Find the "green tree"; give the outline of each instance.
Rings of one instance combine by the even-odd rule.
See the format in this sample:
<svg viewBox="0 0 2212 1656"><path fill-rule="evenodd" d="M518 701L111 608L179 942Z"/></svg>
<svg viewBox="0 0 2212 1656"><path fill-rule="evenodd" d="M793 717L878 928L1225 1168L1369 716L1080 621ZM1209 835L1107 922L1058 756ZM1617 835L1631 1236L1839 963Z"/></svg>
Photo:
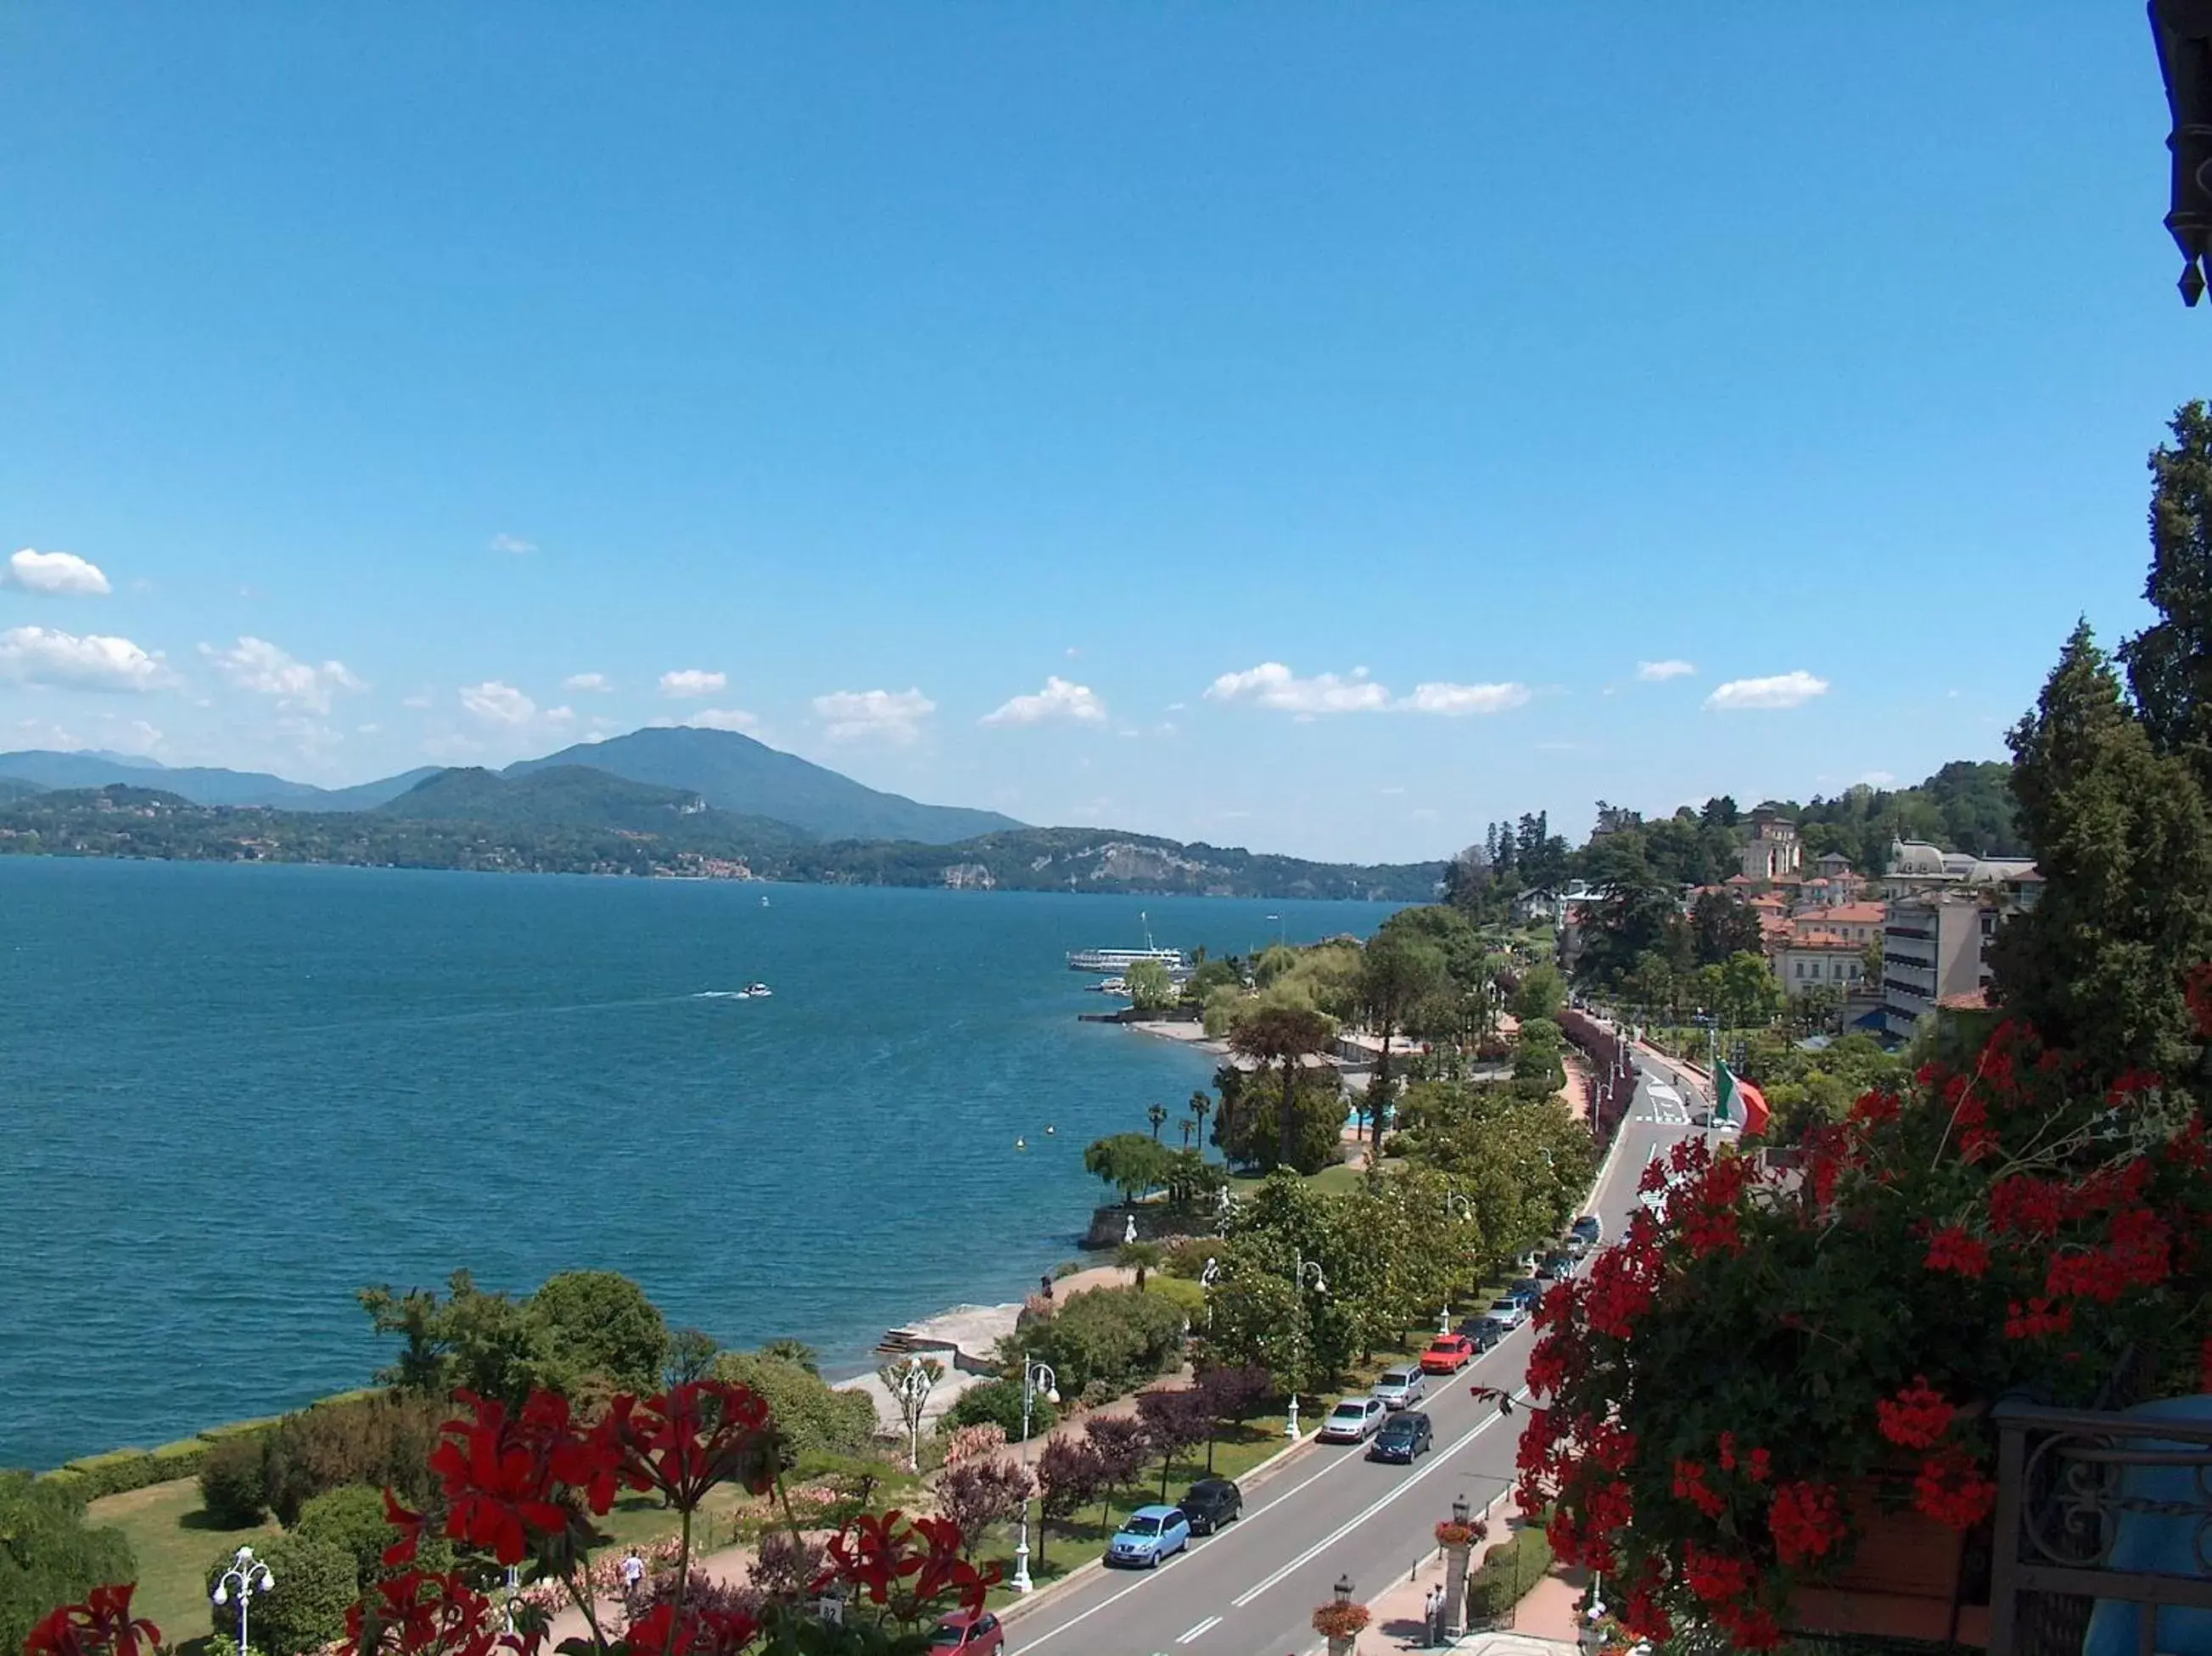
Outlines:
<svg viewBox="0 0 2212 1656"><path fill-rule="evenodd" d="M725 1351L715 1362L716 1378L751 1388L768 1402L775 1424L784 1442L787 1468L807 1456L859 1454L867 1449L876 1429L875 1407L864 1392L835 1389L796 1363L761 1352Z"/></svg>
<svg viewBox="0 0 2212 1656"><path fill-rule="evenodd" d="M1765 1028L1778 1020L1788 1008L1787 992L1763 954L1747 951L1732 955L1719 967L1719 994L1717 1010L1729 1026L1741 1028Z"/></svg>
<svg viewBox="0 0 2212 1656"><path fill-rule="evenodd" d="M445 1299L433 1290L416 1289L398 1295L386 1284L363 1288L356 1296L380 1335L398 1336L404 1344L397 1362L377 1373L377 1380L393 1387L443 1399L458 1386L519 1407L546 1369L545 1323L532 1315L526 1302L477 1289L465 1269L453 1272Z"/></svg>
<svg viewBox="0 0 2212 1656"><path fill-rule="evenodd" d="M1084 1152L1085 1169L1119 1191L1124 1204L1134 1201L1140 1194L1167 1181L1174 1153L1143 1133L1126 1132L1093 1142Z"/></svg>
<svg viewBox="0 0 2212 1656"><path fill-rule="evenodd" d="M137 1571L129 1543L119 1530L87 1526L83 1501L58 1481L34 1479L29 1472L0 1471L0 1650L20 1651L31 1628L58 1607L83 1601L94 1586L134 1580Z"/></svg>
<svg viewBox="0 0 2212 1656"><path fill-rule="evenodd" d="M382 1563L382 1554L401 1538L400 1532L386 1521L382 1489L367 1484L352 1484L330 1490L305 1503L290 1532L304 1538L326 1543L348 1553L353 1558L358 1586L366 1588L383 1576L394 1573ZM450 1567L450 1546L434 1534L428 1534L419 1542L417 1567L434 1571Z"/></svg>
<svg viewBox="0 0 2212 1656"><path fill-rule="evenodd" d="M670 1388L702 1380L710 1373L720 1347L713 1337L693 1326L676 1330L670 1335L669 1351L662 1378Z"/></svg>
<svg viewBox="0 0 2212 1656"><path fill-rule="evenodd" d="M1514 996L1514 1015L1522 1021L1554 1020L1568 1002L1566 981L1557 968L1546 961L1532 967L1522 974Z"/></svg>
<svg viewBox="0 0 2212 1656"><path fill-rule="evenodd" d="M2161 618L2126 642L2119 651L2136 707L2154 745L2162 754L2189 754L2202 787L2212 792L2212 414L2203 401L2192 401L2178 409L2170 425L2173 443L2156 448L2148 462L2154 480L2149 523L2153 556L2144 595Z"/></svg>
<svg viewBox="0 0 2212 1656"><path fill-rule="evenodd" d="M1239 1083L1223 1089L1224 1107L1216 1125L1215 1140L1230 1164L1265 1172L1282 1165L1301 1174L1310 1174L1334 1164L1341 1156L1341 1131L1346 1113L1340 1082L1334 1070L1316 1067L1295 1072L1291 1156L1286 1163L1280 1160L1279 1096L1274 1075L1249 1075L1231 1069Z"/></svg>
<svg viewBox="0 0 2212 1656"><path fill-rule="evenodd" d="M1294 1164L1297 1137L1296 1079L1304 1058L1325 1052L1334 1034L1332 1021L1316 1010L1290 1004L1264 1004L1252 1012L1231 1034L1229 1043L1235 1051L1261 1064L1279 1066L1280 1075L1277 1125L1278 1132L1277 1161L1283 1164Z"/></svg>
<svg viewBox="0 0 2212 1656"><path fill-rule="evenodd" d="M1764 939L1759 914L1741 898L1729 892L1708 891L1698 895L1691 915L1696 960L1700 964L1721 963L1739 953L1760 951Z"/></svg>
<svg viewBox="0 0 2212 1656"><path fill-rule="evenodd" d="M796 1338L779 1338L764 1342L757 1350L761 1356L777 1359L794 1365L809 1374L819 1377L819 1353L811 1345Z"/></svg>
<svg viewBox="0 0 2212 1656"><path fill-rule="evenodd" d="M1134 961L1124 973L1124 982L1134 1009L1141 1013L1151 1013L1166 1010L1175 1004L1178 996L1165 965L1155 959Z"/></svg>
<svg viewBox="0 0 2212 1656"><path fill-rule="evenodd" d="M1204 1004L1216 989L1227 988L1241 992L1243 988L1242 973L1233 959L1218 957L1205 961L1197 967L1183 985L1183 998Z"/></svg>
<svg viewBox="0 0 2212 1656"><path fill-rule="evenodd" d="M2086 622L2076 627L2033 712L2010 734L2021 822L2047 885L2035 907L2005 921L1991 949L1996 997L2008 1012L2035 1025L2050 1044L2082 1053L2102 1077L2137 1066L2177 1076L2194 1065L2199 1050L2184 997L2183 974L2212 955L2212 831L2204 796L2185 757L2156 751L2146 725L2133 717Z"/></svg>
<svg viewBox="0 0 2212 1656"><path fill-rule="evenodd" d="M1437 945L1401 930L1384 929L1365 945L1362 955L1357 997L1382 1042L1370 1094L1384 1108L1391 1096L1390 1042L1413 1007L1449 981L1444 953ZM1380 1125L1378 1109L1373 1132L1379 1148Z"/></svg>
<svg viewBox="0 0 2212 1656"><path fill-rule="evenodd" d="M531 1298L528 1309L544 1331L544 1346L556 1389L571 1392L586 1376L596 1376L612 1390L648 1394L657 1383L668 1355L670 1336L664 1317L635 1282L618 1273L601 1270L563 1272L549 1278Z"/></svg>

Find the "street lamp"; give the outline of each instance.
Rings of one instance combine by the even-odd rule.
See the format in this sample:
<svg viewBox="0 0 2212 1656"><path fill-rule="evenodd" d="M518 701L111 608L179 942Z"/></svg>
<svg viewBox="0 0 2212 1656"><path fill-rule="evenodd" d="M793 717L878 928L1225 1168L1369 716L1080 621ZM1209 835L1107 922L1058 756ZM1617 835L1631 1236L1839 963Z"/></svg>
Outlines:
<svg viewBox="0 0 2212 1656"><path fill-rule="evenodd" d="M1298 1322L1294 1320L1292 1325L1293 1371L1286 1422L1286 1436L1294 1441L1299 1437L1297 1385L1300 1376L1298 1373ZM1310 1272L1311 1284L1316 1294L1327 1295L1327 1284L1319 1262L1305 1260L1301 1253L1294 1253L1293 1289L1302 1292Z"/></svg>
<svg viewBox="0 0 2212 1656"><path fill-rule="evenodd" d="M1354 1585L1347 1574L1340 1574L1334 1588L1335 1600L1340 1604L1350 1604L1354 1589Z"/></svg>
<svg viewBox="0 0 2212 1656"><path fill-rule="evenodd" d="M2179 285L2186 306L2194 306L2204 292L2208 276L2200 264L2212 267L2212 12L2199 0L2151 0L2150 18L2172 123L2167 143L2172 159L2170 210L2164 221L2185 261Z"/></svg>
<svg viewBox="0 0 2212 1656"><path fill-rule="evenodd" d="M1060 1400L1054 1369L1042 1361L1033 1361L1024 1353L1023 1360L1023 1397L1022 1439L1025 1447L1030 1437L1033 1401L1041 1393L1047 1402L1056 1405ZM1028 1539L1030 1498L1025 1495L1022 1503L1015 1571L1011 1585L1017 1592L1025 1594L1033 1590L1033 1584L1029 1569L1030 1548Z"/></svg>
<svg viewBox="0 0 2212 1656"><path fill-rule="evenodd" d="M918 1471L918 1442L919 1429L927 1397L934 1386L937 1376L929 1372L920 1356L911 1357L896 1380L896 1390L904 1405L902 1411L909 1429L909 1470Z"/></svg>
<svg viewBox="0 0 2212 1656"><path fill-rule="evenodd" d="M1471 1198L1448 1188L1444 1197L1448 1219L1455 1215L1463 1222L1472 1222L1474 1210ZM1447 1301L1440 1315L1439 1336L1450 1332L1449 1306Z"/></svg>
<svg viewBox="0 0 2212 1656"><path fill-rule="evenodd" d="M236 1552L231 1568L220 1576L211 1595L211 1602L219 1608L230 1602L234 1594L237 1607L238 1648L241 1656L248 1653L249 1600L256 1593L266 1593L276 1584L266 1564L256 1560L251 1546L241 1546Z"/></svg>

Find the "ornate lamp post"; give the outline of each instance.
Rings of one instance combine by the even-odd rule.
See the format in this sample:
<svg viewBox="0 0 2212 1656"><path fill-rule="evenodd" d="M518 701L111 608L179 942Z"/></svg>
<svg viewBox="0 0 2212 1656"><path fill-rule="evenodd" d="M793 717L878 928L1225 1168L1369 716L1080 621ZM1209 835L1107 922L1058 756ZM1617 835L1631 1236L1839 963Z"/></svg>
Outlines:
<svg viewBox="0 0 2212 1656"><path fill-rule="evenodd" d="M2179 284L2185 305L2194 306L2205 291L2208 269L2212 269L2212 4L2206 0L2151 0L2149 14L2173 125L2166 143L2172 156L2172 207L2164 221L2184 257L2184 268Z"/></svg>
<svg viewBox="0 0 2212 1656"><path fill-rule="evenodd" d="M1474 1216L1474 1204L1469 1198L1448 1188L1444 1198L1448 1218L1455 1216L1463 1222L1472 1222ZM1440 1336L1450 1333L1450 1307L1448 1301L1441 1312L1438 1332Z"/></svg>
<svg viewBox="0 0 2212 1656"><path fill-rule="evenodd" d="M1347 1575L1340 1575L1334 1586L1333 1600L1315 1612L1313 1621L1314 1629L1326 1636L1328 1656L1352 1656L1354 1641L1371 1619L1368 1607L1352 1602L1353 1584Z"/></svg>
<svg viewBox="0 0 2212 1656"><path fill-rule="evenodd" d="M1299 1323L1294 1320L1292 1326L1293 1370L1285 1429L1286 1437L1295 1441L1300 1436L1299 1427L1297 1386L1302 1376L1299 1371ZM1319 1262L1305 1260L1301 1253L1294 1253L1293 1289L1302 1294L1310 1276L1312 1288L1317 1295L1327 1295L1327 1284Z"/></svg>
<svg viewBox="0 0 2212 1656"><path fill-rule="evenodd" d="M1030 1439L1034 1398L1041 1393L1047 1401L1056 1405L1060 1401L1054 1370L1047 1363L1032 1360L1024 1353L1023 1363L1023 1441L1025 1447ZM1027 1594L1034 1587L1029 1569L1029 1496L1022 1503L1014 1574L1010 1585L1018 1593Z"/></svg>
<svg viewBox="0 0 2212 1656"><path fill-rule="evenodd" d="M210 1600L218 1608L235 1599L237 1610L237 1645L241 1656L248 1652L249 1601L254 1594L269 1592L276 1584L267 1565L257 1560L250 1545L240 1547L230 1567L218 1579Z"/></svg>
<svg viewBox="0 0 2212 1656"><path fill-rule="evenodd" d="M927 1398L935 1384L939 1374L917 1355L901 1369L895 1386L909 1432L909 1470L918 1471L918 1436Z"/></svg>
<svg viewBox="0 0 2212 1656"><path fill-rule="evenodd" d="M1447 1572L1443 1617L1445 1635L1455 1638L1463 1628L1472 1545L1486 1535L1486 1526L1478 1526L1473 1520L1469 1503L1462 1493L1452 1501L1449 1525L1438 1526L1437 1536L1445 1550Z"/></svg>

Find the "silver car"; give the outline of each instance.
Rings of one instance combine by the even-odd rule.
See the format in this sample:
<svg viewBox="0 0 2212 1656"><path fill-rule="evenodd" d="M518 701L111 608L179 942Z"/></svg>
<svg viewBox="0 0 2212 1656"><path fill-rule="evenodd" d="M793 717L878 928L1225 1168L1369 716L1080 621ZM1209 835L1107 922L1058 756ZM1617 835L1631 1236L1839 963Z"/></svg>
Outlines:
<svg viewBox="0 0 2212 1656"><path fill-rule="evenodd" d="M1389 1411L1379 1398L1371 1396L1340 1400L1332 1410L1318 1434L1322 1441L1346 1443L1362 1441L1377 1431Z"/></svg>
<svg viewBox="0 0 2212 1656"><path fill-rule="evenodd" d="M1383 1403L1387 1410L1393 1412L1404 1409L1422 1399L1425 1394L1424 1374L1417 1367L1394 1368L1383 1372L1372 1388L1372 1395Z"/></svg>

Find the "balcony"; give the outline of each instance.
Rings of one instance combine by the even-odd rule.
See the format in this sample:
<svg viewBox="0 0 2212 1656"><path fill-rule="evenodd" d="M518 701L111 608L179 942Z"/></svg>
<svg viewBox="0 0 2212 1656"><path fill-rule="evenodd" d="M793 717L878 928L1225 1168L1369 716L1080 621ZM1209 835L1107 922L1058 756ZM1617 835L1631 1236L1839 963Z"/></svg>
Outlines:
<svg viewBox="0 0 2212 1656"><path fill-rule="evenodd" d="M2212 1398L2169 1398L2125 1410L2048 1409L2007 1401L1990 1416L1999 1435L1998 1490L1991 1562L1989 1650L2009 1656L2122 1656L2212 1649Z"/></svg>

